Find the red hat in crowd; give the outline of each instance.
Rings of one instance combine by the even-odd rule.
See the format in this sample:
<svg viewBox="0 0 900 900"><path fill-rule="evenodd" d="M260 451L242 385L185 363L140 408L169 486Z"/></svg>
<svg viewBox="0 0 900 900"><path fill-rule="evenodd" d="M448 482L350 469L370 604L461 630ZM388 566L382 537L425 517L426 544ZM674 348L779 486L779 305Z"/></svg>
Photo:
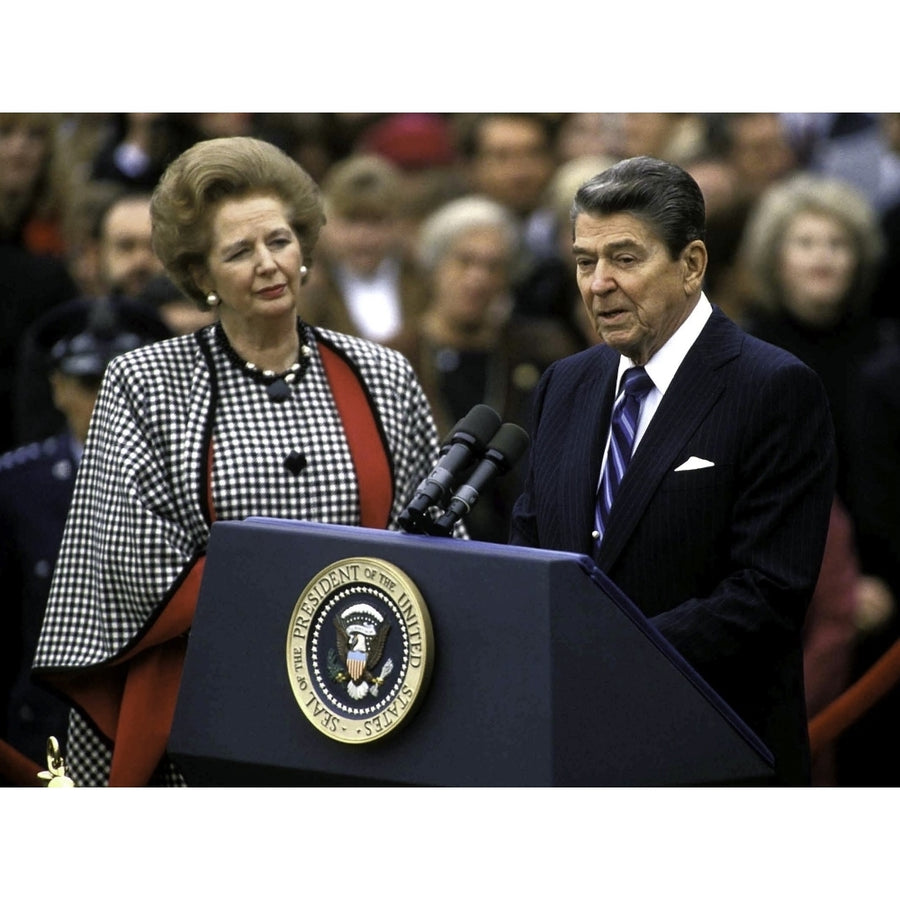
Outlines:
<svg viewBox="0 0 900 900"><path fill-rule="evenodd" d="M359 149L365 152L375 153L385 157L401 168L406 170L447 165L454 161L456 155L451 131L444 119L437 114L415 113L390 114L366 130L360 141Z"/></svg>

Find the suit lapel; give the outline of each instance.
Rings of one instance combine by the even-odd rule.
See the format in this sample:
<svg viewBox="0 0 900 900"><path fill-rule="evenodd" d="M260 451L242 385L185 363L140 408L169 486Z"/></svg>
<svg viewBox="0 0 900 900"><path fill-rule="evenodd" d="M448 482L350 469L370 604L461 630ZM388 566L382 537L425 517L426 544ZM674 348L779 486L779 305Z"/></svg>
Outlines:
<svg viewBox="0 0 900 900"><path fill-rule="evenodd" d="M636 451L621 484L611 511L605 537L595 556L598 566L608 571L628 541L665 475L675 467L686 443L722 395L727 381L715 373L739 354L742 333L722 312L715 308L713 314L679 368Z"/></svg>
<svg viewBox="0 0 900 900"><path fill-rule="evenodd" d="M571 510L572 514L563 517L559 525L568 532L564 545L582 547L587 554L591 549L590 533L593 528L595 497L605 439L609 427L619 355L605 347L598 347L589 364L578 376L578 385L572 396L571 408L566 411L567 422L566 437L558 463L560 476L556 482L565 499L559 508Z"/></svg>

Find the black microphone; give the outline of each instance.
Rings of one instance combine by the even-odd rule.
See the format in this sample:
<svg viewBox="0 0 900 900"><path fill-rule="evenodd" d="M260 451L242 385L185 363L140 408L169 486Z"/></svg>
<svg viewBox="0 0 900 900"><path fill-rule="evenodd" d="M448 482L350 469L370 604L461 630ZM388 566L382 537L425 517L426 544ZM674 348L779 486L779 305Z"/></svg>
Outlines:
<svg viewBox="0 0 900 900"><path fill-rule="evenodd" d="M488 406L480 404L473 407L456 425L442 447L441 455L435 468L428 477L423 480L415 492L413 499L398 519L400 526L409 533L424 533L428 509L433 506L442 506L460 477L485 450L487 444L500 428L501 420L497 412Z"/></svg>
<svg viewBox="0 0 900 900"><path fill-rule="evenodd" d="M485 488L495 477L507 473L527 451L530 441L528 433L518 425L511 423L504 423L486 449L483 457L464 484L456 490L445 512L436 520L430 533L449 536L456 522L471 511Z"/></svg>

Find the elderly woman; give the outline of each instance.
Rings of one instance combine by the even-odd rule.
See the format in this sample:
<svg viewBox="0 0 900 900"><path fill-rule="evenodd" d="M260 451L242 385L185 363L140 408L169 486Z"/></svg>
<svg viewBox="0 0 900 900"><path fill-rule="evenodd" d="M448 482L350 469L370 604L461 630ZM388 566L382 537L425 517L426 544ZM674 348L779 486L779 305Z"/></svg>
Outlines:
<svg viewBox="0 0 900 900"><path fill-rule="evenodd" d="M54 306L72 299L79 292L64 262L61 220L65 211L65 193L60 182L56 141L57 117L49 113L0 112L0 298L2 321L0 328L0 453L24 442L16 424L15 383L20 346L29 327ZM43 381L45 372L41 371L36 380Z"/></svg>
<svg viewBox="0 0 900 900"><path fill-rule="evenodd" d="M30 252L60 256L64 249L61 229L64 195L56 144L58 117L49 113L5 113L0 113L0 239L20 241Z"/></svg>
<svg viewBox="0 0 900 900"><path fill-rule="evenodd" d="M859 540L860 497L854 497L849 486L860 448L854 421L855 409L864 400L861 373L882 342L882 324L870 314L869 299L882 250L882 238L873 209L861 194L841 181L804 173L779 183L764 193L747 222L740 258L755 288L745 327L754 334L795 354L820 375L827 391L834 421L839 463L837 489L822 569L804 629L804 663L808 714L813 718L847 686L858 645L857 622L883 620L893 605L892 595L880 575L860 564L868 554ZM839 779L834 746L814 747L813 784L833 784Z"/></svg>
<svg viewBox="0 0 900 900"><path fill-rule="evenodd" d="M581 348L576 338L556 320L515 315L511 298L511 269L518 247L516 226L506 209L483 196L471 195L448 202L424 221L419 234L418 252L420 262L430 281L429 303L420 318L389 343L409 357L428 396L440 429L448 429L477 403L493 407L503 419L524 427L528 424L532 392L544 368L554 360ZM511 504L520 487L516 471L496 483L492 491L481 498L466 522L469 536L481 540L507 542Z"/></svg>
<svg viewBox="0 0 900 900"><path fill-rule="evenodd" d="M884 244L874 213L863 196L846 183L803 173L778 184L762 196L747 223L740 258L754 284L752 301L745 324L748 330L771 343L784 347L816 370L825 383L834 416L839 455L839 493L846 497L846 477L854 436L848 416L857 400L859 369L881 342L881 324L869 311L870 294Z"/></svg>
<svg viewBox="0 0 900 900"><path fill-rule="evenodd" d="M106 372L87 441L35 663L38 673L69 694L78 710L70 725L67 763L77 785L180 784L183 778L165 754L188 628L191 621L212 522L266 516L391 529L438 456L438 435L425 397L409 364L398 353L361 339L308 326L296 316L297 297L311 265L323 216L318 187L293 160L266 142L240 137L214 139L194 145L170 165L152 196L153 245L172 278L189 297L218 313L215 325L118 357Z"/></svg>

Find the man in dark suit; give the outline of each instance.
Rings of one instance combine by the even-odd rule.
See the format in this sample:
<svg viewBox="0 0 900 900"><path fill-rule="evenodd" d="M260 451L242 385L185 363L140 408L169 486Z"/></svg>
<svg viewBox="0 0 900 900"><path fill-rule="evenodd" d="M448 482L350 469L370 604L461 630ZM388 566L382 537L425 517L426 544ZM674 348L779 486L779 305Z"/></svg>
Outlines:
<svg viewBox="0 0 900 900"><path fill-rule="evenodd" d="M574 255L580 292L601 344L553 364L543 376L535 397L533 444L525 488L513 511L511 543L587 554L632 600L651 622L773 751L778 784L808 784L809 752L802 675L801 629L821 564L835 481L833 434L825 393L816 375L791 355L744 334L702 292L706 262L704 201L697 183L681 168L646 156L622 161L580 187L573 206ZM610 457L621 467L621 448L608 449L612 414L627 369L642 366L651 380L635 424L636 440L610 508L597 511L601 472Z"/></svg>

